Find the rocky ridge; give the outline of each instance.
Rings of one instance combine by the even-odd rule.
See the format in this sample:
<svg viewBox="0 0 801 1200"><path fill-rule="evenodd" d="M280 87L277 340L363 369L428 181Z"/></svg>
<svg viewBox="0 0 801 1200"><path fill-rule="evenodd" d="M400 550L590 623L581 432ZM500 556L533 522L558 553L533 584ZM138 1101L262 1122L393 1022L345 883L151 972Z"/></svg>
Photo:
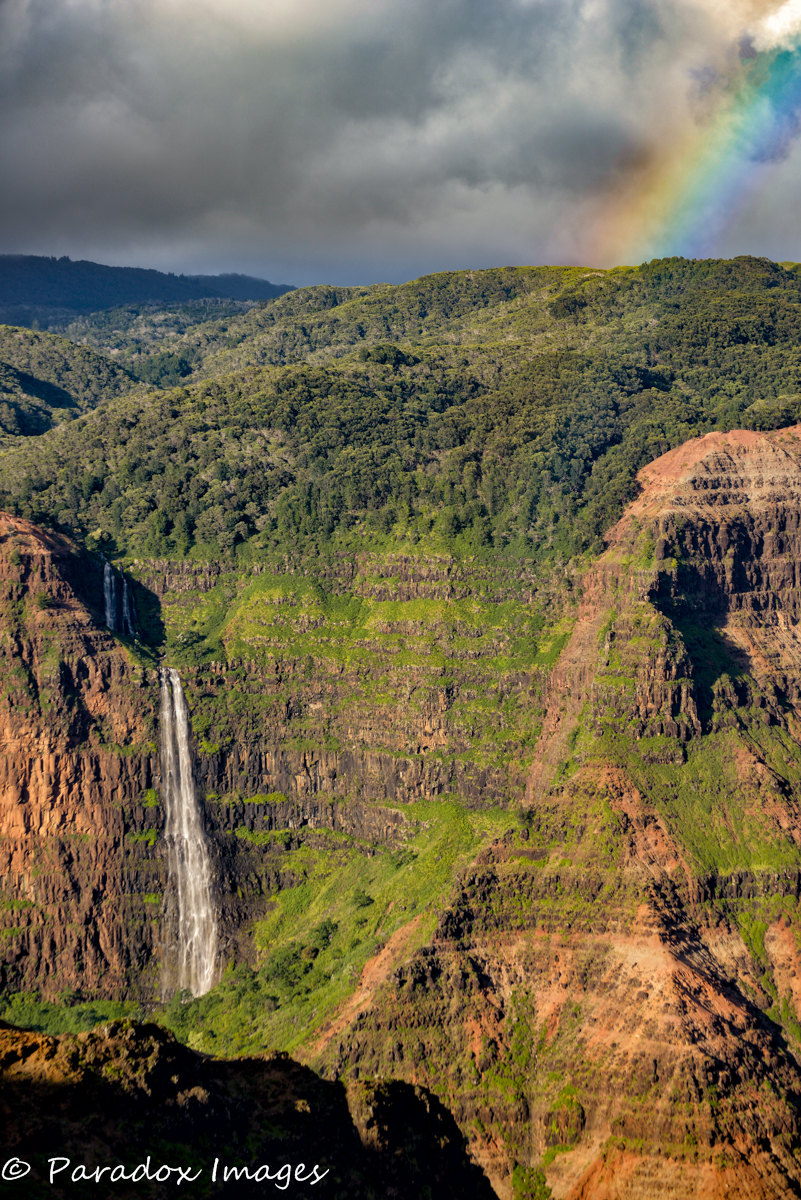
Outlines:
<svg viewBox="0 0 801 1200"><path fill-rule="evenodd" d="M212 1061L182 1046L158 1026L120 1020L76 1036L47 1037L0 1024L0 1098L6 1160L14 1155L32 1168L27 1176L0 1185L0 1194L68 1197L96 1184L95 1170L107 1169L100 1179L117 1195L160 1199L181 1190L241 1198L262 1197L269 1188L302 1200L322 1194L336 1200L348 1197L370 1200L428 1194L491 1200L491 1187L465 1155L463 1139L451 1117L428 1092L401 1084L330 1084L284 1055L265 1055L232 1063ZM51 1158L70 1164L49 1182ZM110 1182L110 1171L120 1165L127 1181ZM70 1173L83 1165L85 1176L71 1186ZM183 1181L177 1173L179 1167L189 1173ZM141 1164L149 1165L149 1181Z"/></svg>

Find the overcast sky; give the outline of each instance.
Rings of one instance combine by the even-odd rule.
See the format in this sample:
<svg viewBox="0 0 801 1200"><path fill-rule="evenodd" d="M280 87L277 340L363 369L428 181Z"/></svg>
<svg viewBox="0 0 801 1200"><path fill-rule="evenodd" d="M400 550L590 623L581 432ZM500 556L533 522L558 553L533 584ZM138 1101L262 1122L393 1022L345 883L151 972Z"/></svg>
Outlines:
<svg viewBox="0 0 801 1200"><path fill-rule="evenodd" d="M583 263L606 266L595 231L661 153L675 153L688 122L701 122L734 47L758 25L800 5L756 0L0 0L0 252L51 254L186 272L240 271L290 283L402 281L434 270L522 263ZM766 254L777 259L801 259L801 152L791 137L782 161L760 170L716 231L709 252Z"/></svg>

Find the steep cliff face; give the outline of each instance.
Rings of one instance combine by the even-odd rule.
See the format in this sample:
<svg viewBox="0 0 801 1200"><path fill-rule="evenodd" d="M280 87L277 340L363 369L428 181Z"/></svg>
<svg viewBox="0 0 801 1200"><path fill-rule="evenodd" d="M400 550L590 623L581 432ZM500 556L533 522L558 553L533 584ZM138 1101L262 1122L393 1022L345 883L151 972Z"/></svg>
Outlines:
<svg viewBox="0 0 801 1200"><path fill-rule="evenodd" d="M377 949L337 1009L316 1014L300 1053L332 1077L396 1079L431 1089L451 1111L500 1197L524 1200L550 1188L570 1199L791 1196L801 1187L801 907L801 672L797 584L801 571L801 428L767 434L717 434L689 443L645 468L640 497L610 534L607 549L582 579L580 601L502 572L479 587L476 565L458 579L443 563L422 564L418 580L408 563L333 565L328 589L302 575L208 575L175 569L160 599L172 646L179 653L197 741L196 765L218 883L226 955L260 966L266 951L258 927L289 891L321 896L318 921L343 861L368 863L384 848L386 904L366 895ZM6 693L8 917L12 983L71 982L76 946L92 963L98 994L146 994L159 959L155 920L165 879L160 858L155 671L102 631L81 596L70 547L19 522L6 526L8 662L36 684ZM430 938L406 881L427 879L409 837L451 793L468 806L520 800L523 819L462 872ZM60 664L44 706L49 630ZM60 832L67 821L103 837L75 844ZM153 593L162 568L142 564L138 578ZM139 919L148 891L155 900L151 924ZM97 909L89 902L103 890L115 902ZM154 846L129 838L151 829ZM432 841L425 872L441 857ZM40 587L55 603L39 607Z"/></svg>
<svg viewBox="0 0 801 1200"><path fill-rule="evenodd" d="M146 798L157 773L155 714L148 670L139 665L102 627L102 615L96 608L98 585L90 563L67 541L23 521L0 517L0 616L3 689L0 697L0 875L5 985L17 988L43 987L52 994L67 988L93 994L147 991L154 941L152 893L160 892L159 867L142 836L149 824Z"/></svg>
<svg viewBox="0 0 801 1200"><path fill-rule="evenodd" d="M729 690L721 705L749 696L781 725L786 724L798 701L797 676L801 655L798 631L801 548L801 427L766 434L741 431L711 434L680 447L643 470L641 496L610 535L612 553L622 554L641 524L640 541L653 555L648 597L657 611L666 615L693 661L694 701L708 730L721 688ZM712 643L703 654L696 639L699 625L707 630ZM648 720L654 707L644 695L643 715ZM693 731L701 732L696 718Z"/></svg>
<svg viewBox="0 0 801 1200"><path fill-rule="evenodd" d="M686 444L641 472L642 494L611 533L607 550L586 575L574 630L546 685L546 716L528 781L523 826L494 845L463 875L430 945L398 970L368 1011L317 1049L316 1061L331 1073L388 1073L433 1086L471 1139L471 1146L502 1197L536 1195L546 1181L555 1196L580 1200L666 1196L774 1197L796 1195L800 1186L801 857L798 584L801 567L801 428L769 434L715 434Z"/></svg>
<svg viewBox="0 0 801 1200"><path fill-rule="evenodd" d="M169 648L180 663L201 747L198 772L204 787L219 794L277 792L296 798L407 802L451 794L474 806L516 803L534 747L544 678L567 634L571 606L570 577L536 579L531 566L497 562L489 556L459 563L452 559L353 553L307 563L292 561L225 572L195 564L131 563L144 588L160 597Z"/></svg>

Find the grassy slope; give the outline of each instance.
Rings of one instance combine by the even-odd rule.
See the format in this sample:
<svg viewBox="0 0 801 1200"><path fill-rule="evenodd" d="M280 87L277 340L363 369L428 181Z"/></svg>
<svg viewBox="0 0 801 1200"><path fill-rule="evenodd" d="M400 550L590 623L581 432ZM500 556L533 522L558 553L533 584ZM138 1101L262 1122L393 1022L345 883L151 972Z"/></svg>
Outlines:
<svg viewBox="0 0 801 1200"><path fill-rule="evenodd" d="M503 833L515 821L511 813L495 810L467 813L459 804L440 802L399 807L413 823L411 834L398 850L381 850L328 831L325 848L302 846L291 854L292 869L299 878L297 884L278 893L274 910L255 930L262 966L255 972L244 966L233 969L208 996L186 1003L172 1002L160 1019L197 1049L226 1054L252 1052L270 1045L291 1051L314 1040L321 1028L353 992L366 962L405 926L409 926L403 945L403 958L430 940L439 910L448 895L455 872L468 863L488 840ZM248 836L272 841L285 836L280 833Z"/></svg>

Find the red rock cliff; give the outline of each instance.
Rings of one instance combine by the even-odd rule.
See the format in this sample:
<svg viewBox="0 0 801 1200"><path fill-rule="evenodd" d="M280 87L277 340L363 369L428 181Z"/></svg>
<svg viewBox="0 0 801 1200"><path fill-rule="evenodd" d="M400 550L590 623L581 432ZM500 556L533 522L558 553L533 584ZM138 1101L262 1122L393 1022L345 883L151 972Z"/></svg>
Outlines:
<svg viewBox="0 0 801 1200"><path fill-rule="evenodd" d="M19 989L42 987L50 994L68 988L95 995L148 993L153 983L146 978L154 944L152 918L159 910L144 897L161 892L160 867L146 843L135 839L152 823L142 802L156 775L154 708L146 671L102 627L102 617L85 600L97 588L86 572L92 568L67 540L45 533L29 523L2 515L0 519L0 675L0 880L4 942L4 984Z"/></svg>

